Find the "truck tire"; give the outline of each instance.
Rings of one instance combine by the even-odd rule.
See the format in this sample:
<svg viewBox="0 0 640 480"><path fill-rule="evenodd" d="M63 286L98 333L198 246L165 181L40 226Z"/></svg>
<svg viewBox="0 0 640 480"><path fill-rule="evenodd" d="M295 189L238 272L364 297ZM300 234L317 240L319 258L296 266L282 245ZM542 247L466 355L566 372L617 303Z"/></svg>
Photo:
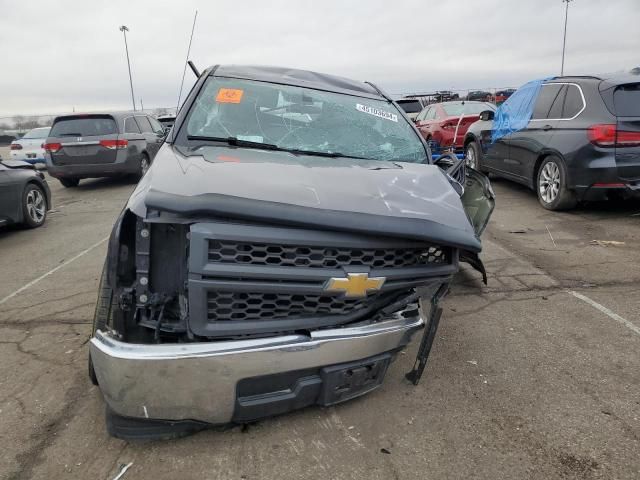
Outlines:
<svg viewBox="0 0 640 480"><path fill-rule="evenodd" d="M60 183L66 188L76 187L79 185L79 181L81 181L77 178L66 178L62 177L64 178L59 178Z"/></svg>
<svg viewBox="0 0 640 480"><path fill-rule="evenodd" d="M112 288L107 284L107 263L105 262L101 275L98 291L98 296L93 320L92 333L91 337L95 336L97 330L105 331L108 322L112 314L113 292ZM89 378L94 385L98 385L98 382L93 365L90 353L89 352L88 363Z"/></svg>

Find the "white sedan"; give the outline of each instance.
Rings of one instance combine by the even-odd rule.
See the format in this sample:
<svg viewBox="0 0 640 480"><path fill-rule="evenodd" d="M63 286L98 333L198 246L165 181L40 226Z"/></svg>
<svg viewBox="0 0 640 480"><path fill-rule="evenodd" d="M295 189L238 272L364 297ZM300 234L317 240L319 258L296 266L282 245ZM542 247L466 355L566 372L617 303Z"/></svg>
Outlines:
<svg viewBox="0 0 640 480"><path fill-rule="evenodd" d="M45 142L51 127L42 127L33 129L28 132L21 138L13 141L10 146L10 150L11 160L22 160L32 164L45 162L43 145Z"/></svg>

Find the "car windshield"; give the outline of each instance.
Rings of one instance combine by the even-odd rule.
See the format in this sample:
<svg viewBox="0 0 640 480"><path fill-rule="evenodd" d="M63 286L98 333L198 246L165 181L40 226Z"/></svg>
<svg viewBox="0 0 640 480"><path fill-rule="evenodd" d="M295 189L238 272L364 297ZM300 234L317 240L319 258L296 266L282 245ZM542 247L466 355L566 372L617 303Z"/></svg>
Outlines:
<svg viewBox="0 0 640 480"><path fill-rule="evenodd" d="M334 156L356 157L374 160L386 160L406 162L424 162L427 158L426 150L417 133L391 102L294 86L230 78L210 77L194 103L186 121L187 146L198 146L208 139L217 140L234 139L251 148L261 148L259 144L268 144L272 149L293 150L297 153L309 152Z"/></svg>
<svg viewBox="0 0 640 480"><path fill-rule="evenodd" d="M43 128L37 128L30 131L25 134L22 138L27 139L39 139L46 138L49 132L50 128L49 127L45 127Z"/></svg>
<svg viewBox="0 0 640 480"><path fill-rule="evenodd" d="M491 104L475 102L455 102L448 104L443 104L442 107L445 111L448 116L472 115L481 113L482 111L491 110L496 110Z"/></svg>
<svg viewBox="0 0 640 480"><path fill-rule="evenodd" d="M83 116L63 117L57 119L51 129L49 137L74 136L80 137L93 136L101 136L115 134L117 133L116 123L112 117L107 115L96 115L88 116Z"/></svg>

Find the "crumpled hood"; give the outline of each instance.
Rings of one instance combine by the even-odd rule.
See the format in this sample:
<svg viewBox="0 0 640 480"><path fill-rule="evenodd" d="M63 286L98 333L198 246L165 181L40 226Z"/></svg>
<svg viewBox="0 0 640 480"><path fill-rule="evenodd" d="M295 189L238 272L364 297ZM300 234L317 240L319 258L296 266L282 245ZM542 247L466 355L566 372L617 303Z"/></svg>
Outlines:
<svg viewBox="0 0 640 480"><path fill-rule="evenodd" d="M211 215L268 222L323 227L329 229L363 231L374 234L439 241L475 251L480 251L480 245L457 194L440 168L434 165L415 164L295 155L286 152L215 146L204 147L197 151L198 155L184 156L178 148L165 144L154 160L152 166L133 193L127 206L137 215L145 217L148 209L170 212L188 216Z"/></svg>

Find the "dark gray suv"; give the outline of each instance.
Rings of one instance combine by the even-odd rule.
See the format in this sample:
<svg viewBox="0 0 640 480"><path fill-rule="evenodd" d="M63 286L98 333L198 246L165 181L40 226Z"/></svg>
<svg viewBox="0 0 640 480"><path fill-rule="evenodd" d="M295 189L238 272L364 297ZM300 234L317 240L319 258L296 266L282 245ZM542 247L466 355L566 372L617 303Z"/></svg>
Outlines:
<svg viewBox="0 0 640 480"><path fill-rule="evenodd" d="M467 164L481 171L494 174L526 185L535 190L542 207L552 210L570 209L580 201L599 200L614 197L630 197L640 195L640 79L637 75L558 77L544 81L532 105L532 110L525 115L524 110L515 114L524 120L524 127L492 141L494 112L482 112L480 120L469 127L464 142ZM499 109L508 107L513 95Z"/></svg>
<svg viewBox="0 0 640 480"><path fill-rule="evenodd" d="M119 112L112 113L76 114L57 117L54 122L45 144L45 158L49 174L58 179L66 187L78 186L80 179L126 175L132 174L140 176L144 175L164 140L165 130L159 122L146 114L135 112Z"/></svg>

